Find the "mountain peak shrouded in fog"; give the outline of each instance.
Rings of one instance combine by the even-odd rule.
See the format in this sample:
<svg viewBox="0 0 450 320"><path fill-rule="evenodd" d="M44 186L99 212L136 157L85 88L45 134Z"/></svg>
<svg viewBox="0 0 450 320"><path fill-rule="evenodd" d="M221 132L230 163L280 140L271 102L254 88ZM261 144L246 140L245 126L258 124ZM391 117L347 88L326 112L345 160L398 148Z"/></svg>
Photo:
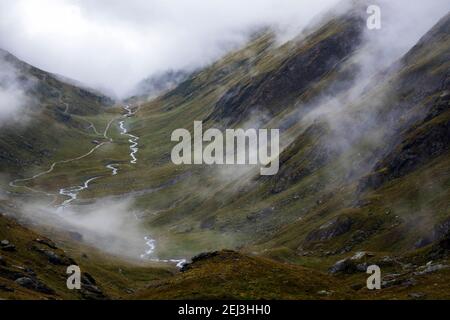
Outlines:
<svg viewBox="0 0 450 320"><path fill-rule="evenodd" d="M10 51L22 59L42 69L74 79L105 92L122 98L133 94L134 87L144 79L171 70L182 70L189 71L206 66L232 50L242 46L256 29L267 26L276 30L281 40L285 41L295 36L324 12L339 12L347 10L354 1L330 0L323 1L293 0L276 1L272 0L253 1L219 1L211 2L199 0L189 1L152 1L148 3L141 1L105 1L45 0L38 2L27 0L3 1L0 5L0 46ZM432 7L423 2L413 2L404 0L390 1L377 1L383 8L383 17L387 19L385 26L400 43L392 42L396 47L407 41L410 45L426 32L445 10L449 1L436 0ZM358 5L366 2L356 1Z"/></svg>
<svg viewBox="0 0 450 320"><path fill-rule="evenodd" d="M44 69L81 81L95 88L101 88L123 97L140 81L152 75L171 69L190 69L205 66L229 51L243 45L252 31L264 25L269 25L287 32L291 32L307 24L315 15L338 1L328 0L312 3L308 1L288 0L280 2L272 0L233 1L174 1L168 2L159 0L148 2L136 0L124 2L120 1L105 1L45 0L38 2L28 0L8 1L0 3L0 47L4 47L26 61Z"/></svg>
<svg viewBox="0 0 450 320"><path fill-rule="evenodd" d="M168 70L168 71L155 74L139 82L137 86L130 92L130 96L139 97L148 100L156 97L164 92L174 88L183 81L187 79L190 73L184 71L180 71Z"/></svg>

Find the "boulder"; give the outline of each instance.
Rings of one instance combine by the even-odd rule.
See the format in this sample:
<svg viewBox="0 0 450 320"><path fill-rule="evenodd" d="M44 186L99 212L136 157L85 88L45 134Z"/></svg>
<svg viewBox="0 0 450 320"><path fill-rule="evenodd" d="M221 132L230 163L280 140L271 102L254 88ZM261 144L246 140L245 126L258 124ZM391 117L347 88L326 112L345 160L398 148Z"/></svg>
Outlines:
<svg viewBox="0 0 450 320"><path fill-rule="evenodd" d="M212 252L204 252L197 255L191 258L191 262L189 263L184 263L180 269L181 272L184 272L190 270L194 264L204 260L206 260L217 256L221 253L218 251L214 251ZM225 250L221 252L225 252L227 250ZM231 251L230 251L228 252L233 252Z"/></svg>
<svg viewBox="0 0 450 320"><path fill-rule="evenodd" d="M218 251L215 251L211 252L204 252L197 255L192 258L191 260L193 263L196 262L203 260L205 260L216 256L220 253Z"/></svg>
<svg viewBox="0 0 450 320"><path fill-rule="evenodd" d="M341 216L334 219L323 225L317 229L308 234L306 238L306 242L321 241L329 240L337 237L350 231L351 227L354 222L351 218L345 216Z"/></svg>
<svg viewBox="0 0 450 320"><path fill-rule="evenodd" d="M16 250L16 248L12 243L11 245L10 241L5 239L5 240L0 241L0 244L1 250L9 252L12 252Z"/></svg>
<svg viewBox="0 0 450 320"><path fill-rule="evenodd" d="M357 265L356 264L356 269L361 272L366 272L369 265L366 263L362 263Z"/></svg>
<svg viewBox="0 0 450 320"><path fill-rule="evenodd" d="M49 250L44 250L43 252L46 256L47 257L49 262L56 265L64 265L66 264L61 257L54 252Z"/></svg>
<svg viewBox="0 0 450 320"><path fill-rule="evenodd" d="M50 288L43 283L36 279L28 277L21 277L15 280L15 282L21 286L28 289L46 294L55 294L54 290Z"/></svg>
<svg viewBox="0 0 450 320"><path fill-rule="evenodd" d="M338 261L329 269L329 273L333 274L342 273L347 274L351 274L359 271L358 270L357 267L353 260L349 259L351 258L347 258Z"/></svg>
<svg viewBox="0 0 450 320"><path fill-rule="evenodd" d="M351 260L358 261L364 258L365 256L366 258L367 253L363 251L359 251L354 254L355 255L351 257Z"/></svg>
<svg viewBox="0 0 450 320"><path fill-rule="evenodd" d="M419 271L414 272L414 275L423 275L439 271L445 269L447 269L449 266L441 264L433 264L432 261L430 261L424 266L419 267L418 270Z"/></svg>
<svg viewBox="0 0 450 320"><path fill-rule="evenodd" d="M71 258L67 257L64 255L61 256L54 252L55 251L43 249L33 245L32 249L42 254L47 258L49 262L55 265L61 265L66 266L74 264L77 264Z"/></svg>
<svg viewBox="0 0 450 320"><path fill-rule="evenodd" d="M50 248L53 249L57 249L56 245L50 240L48 239L44 239L39 238L35 239L35 241L41 244L45 245Z"/></svg>
<svg viewBox="0 0 450 320"><path fill-rule="evenodd" d="M3 246L2 245L1 250L8 252L12 252L16 251L16 247L13 245L6 245L8 246Z"/></svg>
<svg viewBox="0 0 450 320"><path fill-rule="evenodd" d="M83 297L83 298L91 300L103 300L107 299L107 297L97 285L95 279L88 273L83 273L81 277L81 293Z"/></svg>

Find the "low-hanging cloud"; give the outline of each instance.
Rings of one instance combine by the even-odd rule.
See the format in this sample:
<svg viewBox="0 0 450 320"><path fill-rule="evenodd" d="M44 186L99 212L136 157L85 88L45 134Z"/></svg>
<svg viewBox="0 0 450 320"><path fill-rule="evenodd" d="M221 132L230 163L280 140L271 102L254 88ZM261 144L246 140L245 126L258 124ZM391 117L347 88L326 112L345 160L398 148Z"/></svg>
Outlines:
<svg viewBox="0 0 450 320"><path fill-rule="evenodd" d="M320 121L327 124L332 133L321 140L321 145L325 146L326 150L343 152L352 149L358 155L350 161L346 158L338 159L340 167L335 176L340 176L353 178L370 172L383 153L377 153L378 149L385 147L398 127L385 119L391 119L408 118L408 115L402 114L395 108L390 109L383 108L386 104L395 103L390 95L396 94L386 81L394 78L398 69L402 67L401 58L418 43L421 38L450 10L450 2L443 0L438 0L431 2L413 2L405 0L390 1L386 0L372 1L381 7L382 19L382 28L378 30L365 30L362 45L347 63L353 63L358 66L356 74L348 80L349 88L343 91L330 90L305 108L313 111L306 114L302 111L306 106L300 104L298 110L294 111L294 116L306 127ZM385 79L382 74L392 76ZM384 116L380 116L380 109L384 112Z"/></svg>
<svg viewBox="0 0 450 320"><path fill-rule="evenodd" d="M88 205L78 206L67 206L62 210L41 201L23 201L20 206L20 212L15 216L24 220L22 221L40 226L49 227L65 233L70 232L78 235L80 241L86 244L102 250L111 254L135 260L140 259L140 255L146 251L146 246L144 237L147 236L141 225L141 221L138 221L137 214L132 208L132 199L128 198L124 198L119 201L110 199L106 199L98 200Z"/></svg>
<svg viewBox="0 0 450 320"><path fill-rule="evenodd" d="M206 1L202 0L154 0L150 1L136 0L123 1L115 0L100 0L96 1L80 0L1 0L0 5L0 46L30 63L46 70L79 80L93 87L103 89L119 96L124 96L141 80L153 74L169 70L186 69L190 70L201 67L212 62L231 49L244 44L250 33L264 26L270 26L293 35L312 20L319 13L335 4L338 0L311 1L305 0L249 0L245 1L231 0Z"/></svg>
<svg viewBox="0 0 450 320"><path fill-rule="evenodd" d="M23 118L23 112L25 107L30 101L26 94L26 88L29 84L20 83L15 68L6 61L4 53L0 52L0 125L4 125L12 121L15 122L19 117Z"/></svg>

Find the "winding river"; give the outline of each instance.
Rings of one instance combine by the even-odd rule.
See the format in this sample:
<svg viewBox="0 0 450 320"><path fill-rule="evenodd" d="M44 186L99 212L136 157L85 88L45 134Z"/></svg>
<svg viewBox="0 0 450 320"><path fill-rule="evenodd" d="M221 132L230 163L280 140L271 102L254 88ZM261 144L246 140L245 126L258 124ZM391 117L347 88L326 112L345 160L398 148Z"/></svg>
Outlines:
<svg viewBox="0 0 450 320"><path fill-rule="evenodd" d="M147 248L147 249L144 254L141 254L141 259L144 259L149 260L155 262L172 263L176 263L176 267L181 268L186 263L186 259L163 259L155 258L154 256L154 252L156 248L156 240L148 236L144 237L144 238Z"/></svg>
<svg viewBox="0 0 450 320"><path fill-rule="evenodd" d="M112 176L114 176L118 174L118 168L115 167L119 165L116 164L110 164L105 167L111 170L112 170Z"/></svg>
<svg viewBox="0 0 450 320"><path fill-rule="evenodd" d="M60 213L65 208L70 205L70 203L76 200L79 192L89 188L89 184L93 181L99 178L100 177L95 177L89 179L85 181L83 185L74 187L64 188L60 189L59 194L70 198L66 200L61 204L61 205L57 207L57 209Z"/></svg>
<svg viewBox="0 0 450 320"><path fill-rule="evenodd" d="M102 177L100 176L88 178L82 185L77 186L73 186L65 188L61 188L58 194L69 198L57 207L57 211L61 212L67 207L74 201L77 200L79 193L89 188L90 183ZM125 120L119 121L119 126L121 130L121 134L124 135L125 134L131 137L128 141L131 143L130 147L131 151L130 155L132 158L131 163L135 164L137 161L135 154L139 150L137 146L138 145L137 141L139 138L133 135L127 133L127 130L124 126ZM108 136L108 131L112 124L117 119L113 119L109 121L103 133L103 137L109 141L108 143L112 143L114 142L112 138ZM112 171L112 176L117 175L119 170L117 164L109 164L104 167ZM123 108L128 112L122 117L127 118L135 114L128 105ZM91 126L96 133L97 131L94 126L91 122ZM101 144L97 146L98 148Z"/></svg>
<svg viewBox="0 0 450 320"><path fill-rule="evenodd" d="M86 153L78 157L70 159L57 161L51 164L50 168L31 177L27 178L13 180L8 184L12 187L19 188L24 188L33 192L42 194L53 197L55 203L58 195L68 197L60 205L56 207L58 213L62 213L71 203L78 199L79 193L89 188L92 182L101 178L101 176L90 177L80 185L63 188L60 189L58 194L50 193L38 190L22 185L17 185L17 183L31 181L52 172L58 164L64 164L84 159L92 154L103 145L114 142L112 138L108 136L108 132L113 122L120 118L114 118L108 122L103 133L99 133L93 123L86 120L90 125L87 129L93 129L94 133L98 135L102 135L108 141L100 143L95 146ZM121 135L125 135L129 137L130 161L131 164L136 164L138 160L136 156L139 150L138 143L139 137L130 134L125 126L125 120L129 117L134 116L137 111L132 111L130 106L125 106L124 109L127 113L121 117L126 119L119 121L119 126ZM147 248L144 253L139 258L155 262L174 263L179 269L186 263L186 259L159 259L154 256L156 247L156 240L147 235L144 239L145 245ZM111 170L111 176L116 176L119 171L118 164L109 164L104 167ZM60 98L60 102L64 104L65 108L64 112L67 113L69 109L69 104L64 102Z"/></svg>
<svg viewBox="0 0 450 320"><path fill-rule="evenodd" d="M130 163L132 164L136 164L137 162L136 153L139 151L138 144L139 137L136 136L128 133L128 131L125 127L125 120L123 120L119 122L119 126L121 130L121 135L126 135L131 138L127 140L130 144L130 151L131 149L130 156L131 158ZM127 112L126 116L124 117L129 117L135 115L135 111L134 113L129 106L125 106L124 108Z"/></svg>

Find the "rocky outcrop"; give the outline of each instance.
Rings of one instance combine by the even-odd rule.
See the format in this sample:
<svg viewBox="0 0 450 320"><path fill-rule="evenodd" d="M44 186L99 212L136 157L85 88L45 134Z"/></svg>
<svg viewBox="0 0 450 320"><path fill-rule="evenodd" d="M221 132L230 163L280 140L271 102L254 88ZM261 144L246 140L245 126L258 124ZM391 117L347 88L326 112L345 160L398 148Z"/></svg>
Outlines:
<svg viewBox="0 0 450 320"><path fill-rule="evenodd" d="M35 278L25 277L21 277L15 280L15 282L21 286L28 289L42 293L47 294L55 294L54 290L45 285L44 283L40 281Z"/></svg>
<svg viewBox="0 0 450 320"><path fill-rule="evenodd" d="M11 252L16 251L16 247L9 241L5 239L0 242L0 248L2 251L6 251Z"/></svg>
<svg viewBox="0 0 450 320"><path fill-rule="evenodd" d="M429 161L442 155L450 150L450 119L440 123L431 125L425 130L421 130L411 137L405 140L390 154L377 164L375 172L362 180L359 188L363 190L368 188L377 189L386 182L398 178L402 177L412 172Z"/></svg>
<svg viewBox="0 0 450 320"><path fill-rule="evenodd" d="M203 261L219 256L220 252L218 251L214 251L212 252L204 252L197 255L191 258L191 261L192 262L183 264L182 269L181 267L180 271L183 272L187 271L193 268L198 262ZM228 252L233 252L231 251L225 251Z"/></svg>
<svg viewBox="0 0 450 320"><path fill-rule="evenodd" d="M85 272L86 273L82 273L81 280L81 293L84 299L95 300L104 300L108 299L108 298L98 286L95 280L90 274Z"/></svg>
<svg viewBox="0 0 450 320"><path fill-rule="evenodd" d="M352 226L354 222L350 217L341 216L336 218L322 226L318 229L311 232L306 238L306 242L310 242L321 241L329 240L337 237L350 231Z"/></svg>
<svg viewBox="0 0 450 320"><path fill-rule="evenodd" d="M359 191L378 188L387 182L404 176L414 171L440 156L446 154L450 149L450 93L448 89L450 85L450 75L445 65L450 59L450 51L448 45L450 38L448 31L450 27L450 13L440 21L401 61L401 67L391 81L392 95L392 101L386 101L386 106L379 118L390 124L389 132L384 149L384 155L375 166L373 172L362 179L359 185Z"/></svg>
<svg viewBox="0 0 450 320"><path fill-rule="evenodd" d="M253 78L243 83L238 83L226 92L217 103L213 112L209 118L222 122L235 123L244 119L252 113L257 112L267 113L273 115L280 113L292 99L300 97L306 90L310 89L325 76L337 70L341 62L348 58L357 48L361 42L363 21L359 16L345 16L332 21L322 28L297 44L296 52L284 62L281 67Z"/></svg>
<svg viewBox="0 0 450 320"><path fill-rule="evenodd" d="M368 265L366 261L368 257L373 257L373 254L367 252L362 251L356 252L353 256L337 261L328 271L332 274L342 273L347 274L351 274L359 272L366 272Z"/></svg>

